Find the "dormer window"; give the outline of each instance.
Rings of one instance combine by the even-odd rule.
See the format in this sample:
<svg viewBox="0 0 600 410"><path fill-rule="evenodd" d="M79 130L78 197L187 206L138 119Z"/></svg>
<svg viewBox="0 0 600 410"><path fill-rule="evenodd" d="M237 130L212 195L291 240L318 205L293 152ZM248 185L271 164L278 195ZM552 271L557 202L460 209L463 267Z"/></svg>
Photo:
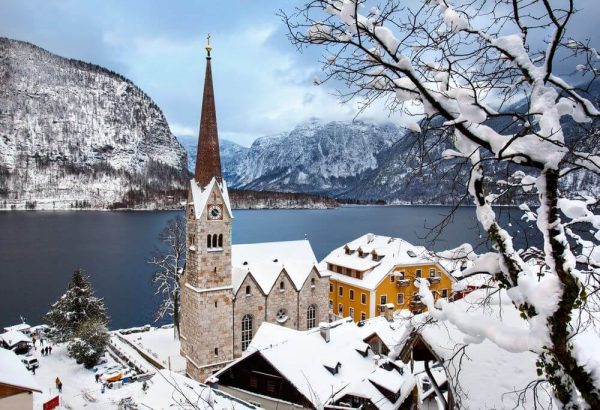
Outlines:
<svg viewBox="0 0 600 410"><path fill-rule="evenodd" d="M350 255L351 253L351 252L350 248L346 246L344 249L345 249L345 254Z"/></svg>
<svg viewBox="0 0 600 410"><path fill-rule="evenodd" d="M362 250L360 248L358 251L358 256L361 258L365 257L364 256L364 254Z"/></svg>

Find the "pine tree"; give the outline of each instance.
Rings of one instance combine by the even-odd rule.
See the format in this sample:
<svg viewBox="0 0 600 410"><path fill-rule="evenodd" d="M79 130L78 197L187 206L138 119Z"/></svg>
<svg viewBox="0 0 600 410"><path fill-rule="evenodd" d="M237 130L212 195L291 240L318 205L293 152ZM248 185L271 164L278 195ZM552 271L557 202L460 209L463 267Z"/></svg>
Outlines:
<svg viewBox="0 0 600 410"><path fill-rule="evenodd" d="M70 341L68 347L69 356L74 358L76 362L82 364L87 368L92 368L104 353L109 342L110 336L105 322L97 319L84 320L80 325Z"/></svg>
<svg viewBox="0 0 600 410"><path fill-rule="evenodd" d="M90 282L80 269L74 271L66 293L61 296L58 301L52 305L50 311L46 314L45 319L53 330L51 335L56 342L64 342L73 338L81 325L87 321L96 321L106 326L108 319L104 305L103 299L99 298L95 296Z"/></svg>

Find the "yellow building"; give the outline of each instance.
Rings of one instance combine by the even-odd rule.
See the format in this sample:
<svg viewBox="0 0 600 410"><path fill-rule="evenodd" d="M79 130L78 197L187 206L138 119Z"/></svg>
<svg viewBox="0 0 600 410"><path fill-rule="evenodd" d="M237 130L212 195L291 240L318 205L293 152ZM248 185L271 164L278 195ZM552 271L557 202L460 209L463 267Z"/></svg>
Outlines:
<svg viewBox="0 0 600 410"><path fill-rule="evenodd" d="M426 308L420 300L415 282L419 278L427 278L435 297L449 298L451 294L454 279L432 254L423 247L413 245L399 238L366 234L331 252L319 265L319 269L330 274L329 304L332 311L338 317L351 317L356 321L363 320L383 314L388 309L407 309L416 313L422 311Z"/></svg>

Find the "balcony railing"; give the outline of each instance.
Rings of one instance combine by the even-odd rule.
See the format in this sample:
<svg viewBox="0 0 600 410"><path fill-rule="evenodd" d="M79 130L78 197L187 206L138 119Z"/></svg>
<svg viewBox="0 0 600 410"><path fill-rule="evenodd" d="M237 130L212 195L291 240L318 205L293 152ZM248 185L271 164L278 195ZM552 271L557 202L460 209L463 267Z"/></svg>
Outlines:
<svg viewBox="0 0 600 410"><path fill-rule="evenodd" d="M441 278L440 276L436 276L434 277L429 277L428 279L431 285L432 284L436 284L441 282Z"/></svg>
<svg viewBox="0 0 600 410"><path fill-rule="evenodd" d="M414 299L410 301L410 303L411 307L418 308L424 307L425 305L422 300L418 299Z"/></svg>
<svg viewBox="0 0 600 410"><path fill-rule="evenodd" d="M398 288L399 287L405 287L409 286L410 282L410 279L402 279L398 278L396 282Z"/></svg>

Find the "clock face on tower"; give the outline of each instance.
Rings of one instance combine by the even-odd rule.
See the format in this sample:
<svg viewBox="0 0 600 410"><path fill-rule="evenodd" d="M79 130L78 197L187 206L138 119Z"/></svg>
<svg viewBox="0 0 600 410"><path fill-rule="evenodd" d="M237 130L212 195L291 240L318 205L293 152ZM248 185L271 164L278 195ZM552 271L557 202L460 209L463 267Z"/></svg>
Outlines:
<svg viewBox="0 0 600 410"><path fill-rule="evenodd" d="M222 205L218 204L213 204L208 206L208 219L211 220L221 220L223 216L222 207Z"/></svg>

